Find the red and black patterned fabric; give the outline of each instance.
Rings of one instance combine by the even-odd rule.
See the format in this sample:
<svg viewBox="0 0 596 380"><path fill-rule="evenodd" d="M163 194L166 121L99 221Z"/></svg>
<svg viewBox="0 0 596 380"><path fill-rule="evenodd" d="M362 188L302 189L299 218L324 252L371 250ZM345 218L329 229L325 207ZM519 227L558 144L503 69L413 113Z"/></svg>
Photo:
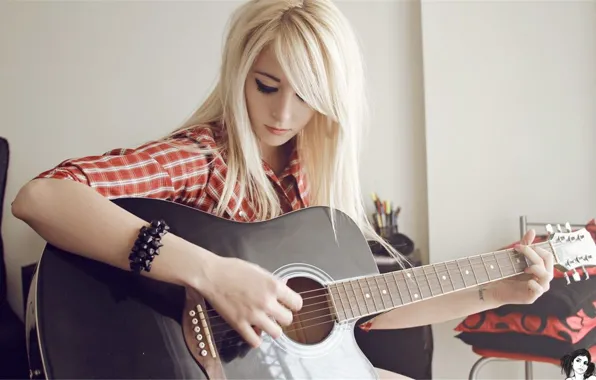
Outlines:
<svg viewBox="0 0 596 380"><path fill-rule="evenodd" d="M456 327L456 331L464 333L494 334L495 333L512 333L524 334L530 336L544 336L572 344L576 344L586 337L596 326L596 301L592 301L591 307L580 310L578 313L565 317L561 317L545 314L540 315L516 312L501 312L497 310L483 312L470 316Z"/></svg>

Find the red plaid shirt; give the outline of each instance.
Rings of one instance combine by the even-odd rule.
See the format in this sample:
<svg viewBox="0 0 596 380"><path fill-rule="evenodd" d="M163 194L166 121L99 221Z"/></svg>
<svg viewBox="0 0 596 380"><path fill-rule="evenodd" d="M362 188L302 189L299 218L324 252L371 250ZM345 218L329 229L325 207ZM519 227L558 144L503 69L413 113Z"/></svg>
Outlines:
<svg viewBox="0 0 596 380"><path fill-rule="evenodd" d="M221 141L223 131L220 127L204 126L177 134L174 138L176 145L163 141L154 141L143 145L135 149L116 149L99 156L92 156L66 160L54 168L40 174L36 178L57 178L74 180L88 185L109 199L125 197L139 197L163 199L184 204L212 214L222 195L227 165L221 153L206 154L191 151L195 147L216 148ZM279 197L283 213L308 207L308 185L295 150L288 165L279 177L264 161L263 166ZM256 216L249 200L244 198L238 211L233 213L239 200L237 187L234 195L227 206L225 217L236 221L255 222Z"/></svg>

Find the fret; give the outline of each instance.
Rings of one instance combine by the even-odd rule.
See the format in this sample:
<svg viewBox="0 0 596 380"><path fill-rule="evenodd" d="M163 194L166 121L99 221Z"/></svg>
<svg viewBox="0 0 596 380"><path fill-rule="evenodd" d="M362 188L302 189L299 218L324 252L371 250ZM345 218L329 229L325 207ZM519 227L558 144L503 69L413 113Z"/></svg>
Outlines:
<svg viewBox="0 0 596 380"><path fill-rule="evenodd" d="M487 281L489 281L491 280L489 268L488 268L484 259L484 254L479 256L482 262L482 266L483 266L486 272L487 276ZM491 266L491 268L494 268L494 266ZM492 272L492 269L491 270Z"/></svg>
<svg viewBox="0 0 596 380"><path fill-rule="evenodd" d="M412 293L412 289L410 289L410 285L408 283L408 278L409 278L413 275L408 276L409 273L406 274L402 273L406 271L405 268L401 274L404 280L405 285L406 283L406 288L408 289L408 293L410 296L410 302L414 302L414 300L419 298L418 293Z"/></svg>
<svg viewBox="0 0 596 380"><path fill-rule="evenodd" d="M347 315L344 303L344 301L338 288L337 285L330 285L329 289L331 296L332 303L334 307L336 316L338 320L342 320L349 319ZM333 294L333 286L336 289L339 301L339 305L336 301L335 297ZM342 315L339 315L341 311Z"/></svg>
<svg viewBox="0 0 596 380"><path fill-rule="evenodd" d="M381 275L376 275L373 277L378 290L379 290L380 296L381 301L383 306L383 310L388 310L392 307L392 303L391 302L387 303L385 302L387 297L389 297L389 301L391 301L390 297L388 293L388 288L383 286L379 284L379 279L377 278Z"/></svg>
<svg viewBox="0 0 596 380"><path fill-rule="evenodd" d="M354 302L350 302L350 299L348 290L346 286L345 282L342 282L344 292L346 295L348 305L350 309L350 318L354 318L359 316L359 314L354 312L353 306L354 304ZM343 306L343 301L342 304Z"/></svg>
<svg viewBox="0 0 596 380"><path fill-rule="evenodd" d="M516 274L517 272L516 266L514 262L511 254L507 251L505 251L505 255L508 257L512 267L512 271L514 271L510 274Z"/></svg>
<svg viewBox="0 0 596 380"><path fill-rule="evenodd" d="M445 268L445 272L447 273L447 277L449 278L449 282L451 285L451 291L455 291L456 289L456 288L447 263L443 263L443 264Z"/></svg>
<svg viewBox="0 0 596 380"><path fill-rule="evenodd" d="M362 316L367 315L367 311L363 309L364 299L364 295L362 292L362 296L361 300L358 296L358 294L353 282L354 281L349 281L350 286L353 294L354 294L355 302L357 304L359 312L359 316Z"/></svg>
<svg viewBox="0 0 596 380"><path fill-rule="evenodd" d="M426 278L426 283L428 284L430 295L430 297L432 297L434 296L433 287L431 284L427 274L424 266L421 266L420 269L421 272L422 270L425 280Z"/></svg>
<svg viewBox="0 0 596 380"><path fill-rule="evenodd" d="M433 271L429 274L426 270L428 266L423 266L422 268L430 288L433 295L437 294L438 295L445 294L441 283L441 279L438 275L434 266L430 266L429 270Z"/></svg>
<svg viewBox="0 0 596 380"><path fill-rule="evenodd" d="M364 298L364 303L366 307L367 311L367 315L370 315L376 312L376 308L374 304L374 300L372 299L371 298L370 289L366 286L366 282L364 287L361 279L358 279L356 280L363 294Z"/></svg>
<svg viewBox="0 0 596 380"><path fill-rule="evenodd" d="M437 279L441 290L441 293L444 294L445 292L443 285L443 280L444 282L447 278L447 276L445 275L440 276L437 270L437 266L436 265L432 265L432 269L433 268Z"/></svg>
<svg viewBox="0 0 596 380"><path fill-rule="evenodd" d="M495 252L492 252L492 255L495 261L495 263L499 272L500 276L500 278L502 278L504 277L504 273L503 272L500 264L499 263L497 255Z"/></svg>
<svg viewBox="0 0 596 380"><path fill-rule="evenodd" d="M384 309L384 307L378 305L375 296L378 295L380 296L380 290L377 284L370 285L370 281L374 279L375 278L368 277L364 278L369 290L370 296L373 302L375 312L378 312Z"/></svg>
<svg viewBox="0 0 596 380"><path fill-rule="evenodd" d="M419 272L422 270L422 267L416 267L411 269L413 275L418 286L419 292L420 290L420 295L421 299L432 298L433 294L429 283L428 286L428 292L426 292L426 287L425 283L424 278L420 278L422 277Z"/></svg>
<svg viewBox="0 0 596 380"><path fill-rule="evenodd" d="M456 259L455 261L457 265L462 278L463 284L463 288L467 288L468 287L465 280L464 273L461 268L460 263L459 265L459 260ZM466 278L469 271L466 271Z"/></svg>
<svg viewBox="0 0 596 380"><path fill-rule="evenodd" d="M396 287L398 289L398 293L400 297L402 305L404 305L411 301L411 299L410 297L410 301L407 301L405 297L403 295L401 290L399 278L398 280L397 276L398 272L393 272L392 275L395 281ZM399 274L403 277L403 273L400 272Z"/></svg>
<svg viewBox="0 0 596 380"><path fill-rule="evenodd" d="M522 273L525 268L520 258L520 256L521 254L514 250L512 250L510 257L515 256L515 260L516 264L515 267L516 273ZM518 266L520 267L522 268L518 268Z"/></svg>
<svg viewBox="0 0 596 380"><path fill-rule="evenodd" d="M485 282L485 280L481 278L479 273L478 273L476 269L479 265L485 267L484 262L480 259L477 257L468 257L468 263L469 261L471 267L471 271L475 281L475 285ZM482 262L475 263L471 260L473 260L478 261L479 260ZM486 282L490 279L488 276Z"/></svg>
<svg viewBox="0 0 596 380"><path fill-rule="evenodd" d="M389 283L387 280L387 274L383 274L380 276L382 276L386 286L388 292L392 307L395 307L401 304L401 302L396 303L394 300L393 293L393 292Z"/></svg>

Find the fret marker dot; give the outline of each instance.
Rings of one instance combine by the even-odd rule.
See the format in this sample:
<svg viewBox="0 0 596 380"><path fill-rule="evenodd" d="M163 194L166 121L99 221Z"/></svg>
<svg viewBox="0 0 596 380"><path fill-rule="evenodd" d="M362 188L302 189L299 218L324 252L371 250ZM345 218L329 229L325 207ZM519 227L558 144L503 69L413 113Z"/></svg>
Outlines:
<svg viewBox="0 0 596 380"><path fill-rule="evenodd" d="M366 294L365 296L366 298L370 298L370 294Z"/></svg>
<svg viewBox="0 0 596 380"><path fill-rule="evenodd" d="M387 291L386 290L382 290L382 294L387 294Z"/></svg>
<svg viewBox="0 0 596 380"><path fill-rule="evenodd" d="M417 294L414 295L415 298L419 298L419 295Z"/></svg>
<svg viewBox="0 0 596 380"><path fill-rule="evenodd" d="M516 263L520 263L520 259L515 260L518 262Z"/></svg>
<svg viewBox="0 0 596 380"><path fill-rule="evenodd" d="M464 272L467 274L469 274L469 271L467 270Z"/></svg>
<svg viewBox="0 0 596 380"><path fill-rule="evenodd" d="M446 276L442 276L442 279L445 280L446 280Z"/></svg>
<svg viewBox="0 0 596 380"><path fill-rule="evenodd" d="M407 277L411 277L411 274L409 273L407 273Z"/></svg>
<svg viewBox="0 0 596 380"><path fill-rule="evenodd" d="M489 268L494 269L494 266L492 265L489 266L491 267Z"/></svg>

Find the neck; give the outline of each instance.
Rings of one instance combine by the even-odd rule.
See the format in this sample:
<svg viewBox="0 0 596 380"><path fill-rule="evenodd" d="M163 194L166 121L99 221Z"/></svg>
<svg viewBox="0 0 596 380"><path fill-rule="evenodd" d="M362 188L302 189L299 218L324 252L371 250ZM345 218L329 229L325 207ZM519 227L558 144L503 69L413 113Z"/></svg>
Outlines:
<svg viewBox="0 0 596 380"><path fill-rule="evenodd" d="M263 144L260 145L260 151L262 160L278 175L283 171L288 163L291 152L293 148L293 144L291 140L289 142L283 145L275 147L267 146Z"/></svg>
<svg viewBox="0 0 596 380"><path fill-rule="evenodd" d="M440 263L396 271L378 275L373 275L347 280L338 281L328 285L329 294L335 309L337 320L342 321L355 319L386 311L415 302L432 298L489 283L523 273L529 264L524 255L512 249L507 249ZM535 245L546 249L552 252L552 247L547 243L540 243Z"/></svg>

